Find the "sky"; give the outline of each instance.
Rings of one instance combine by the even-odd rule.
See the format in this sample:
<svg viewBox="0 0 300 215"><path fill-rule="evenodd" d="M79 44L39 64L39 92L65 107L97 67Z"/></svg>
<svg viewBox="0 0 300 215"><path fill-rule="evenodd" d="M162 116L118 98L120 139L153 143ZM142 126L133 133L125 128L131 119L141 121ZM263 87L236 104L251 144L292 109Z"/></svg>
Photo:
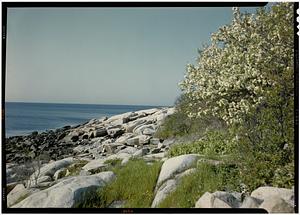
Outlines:
<svg viewBox="0 0 300 215"><path fill-rule="evenodd" d="M198 54L197 49L210 42L210 35L223 25L231 23L232 17L232 11L230 7L216 8L208 8L201 7L197 8L9 8L7 18L7 49L5 101L66 103L103 104L158 105L172 105L181 92L177 84L183 80L188 62L194 64Z"/></svg>

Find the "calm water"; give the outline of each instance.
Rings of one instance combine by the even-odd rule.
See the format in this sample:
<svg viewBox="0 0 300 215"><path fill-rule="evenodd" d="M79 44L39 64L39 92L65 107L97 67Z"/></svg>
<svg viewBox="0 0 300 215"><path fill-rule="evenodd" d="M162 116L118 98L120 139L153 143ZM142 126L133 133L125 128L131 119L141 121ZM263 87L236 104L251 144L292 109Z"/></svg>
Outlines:
<svg viewBox="0 0 300 215"><path fill-rule="evenodd" d="M66 104L44 103L29 103L9 102L5 102L5 123L6 137L11 136L29 134L33 131L42 131L51 129L55 129L67 125L75 125L83 123L91 119L96 118L100 118L105 116L109 117L110 116L127 112L148 109L156 106L144 106L122 105L102 105L80 104Z"/></svg>

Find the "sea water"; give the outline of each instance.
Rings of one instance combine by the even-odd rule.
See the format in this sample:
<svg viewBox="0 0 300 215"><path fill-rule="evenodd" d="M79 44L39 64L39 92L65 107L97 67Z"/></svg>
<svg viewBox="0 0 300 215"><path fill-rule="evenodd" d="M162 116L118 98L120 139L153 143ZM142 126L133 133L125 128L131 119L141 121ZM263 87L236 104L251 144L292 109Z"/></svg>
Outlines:
<svg viewBox="0 0 300 215"><path fill-rule="evenodd" d="M126 105L113 105L91 104L72 104L50 103L35 103L13 102L5 102L5 137L29 134L34 131L42 131L59 128L68 125L74 126L88 121L94 118L98 119L105 116L109 117L115 115L127 112L153 108L158 106L148 106Z"/></svg>

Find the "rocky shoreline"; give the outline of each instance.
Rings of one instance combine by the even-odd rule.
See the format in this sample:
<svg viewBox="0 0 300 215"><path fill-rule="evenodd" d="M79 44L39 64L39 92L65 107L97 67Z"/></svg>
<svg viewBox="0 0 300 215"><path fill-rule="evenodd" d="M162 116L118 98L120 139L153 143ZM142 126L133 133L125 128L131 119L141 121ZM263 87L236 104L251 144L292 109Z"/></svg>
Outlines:
<svg viewBox="0 0 300 215"><path fill-rule="evenodd" d="M157 181L154 193L155 195L151 207L156 207L169 195L173 192L183 176L193 173L197 162L207 162L197 154L190 154L169 158L166 153L175 140L164 140L155 138L155 133L166 117L174 113L174 108L156 108L147 110L136 111L113 116L109 118L93 119L86 123L74 127L68 126L55 130L40 133L34 132L30 135L6 138L6 156L7 206L15 208L45 208L49 207L66 208L74 207L84 201L84 194L92 192L115 180L116 174L107 168L112 160L120 160L123 167L132 158L141 158L149 164L157 160L163 162ZM195 208L263 208L270 212L294 212L294 191L289 189L270 187L261 187L245 197L243 193L218 191L211 193L207 192L195 202ZM122 207L123 203L118 201L113 203L110 207ZM28 177L19 178L20 175Z"/></svg>

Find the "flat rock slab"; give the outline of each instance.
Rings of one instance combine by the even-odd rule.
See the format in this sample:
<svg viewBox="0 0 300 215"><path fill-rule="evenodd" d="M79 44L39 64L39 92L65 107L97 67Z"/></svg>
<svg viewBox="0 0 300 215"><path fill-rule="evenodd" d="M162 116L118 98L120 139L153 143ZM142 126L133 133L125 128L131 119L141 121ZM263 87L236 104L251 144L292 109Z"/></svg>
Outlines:
<svg viewBox="0 0 300 215"><path fill-rule="evenodd" d="M103 172L95 175L89 176L80 176L66 179L55 185L47 189L38 192L33 194L19 203L13 206L13 208L70 208L80 203L84 200L84 195L87 193L96 191L98 187L102 187L107 183L113 180L115 177L114 173L109 171L110 172Z"/></svg>
<svg viewBox="0 0 300 215"><path fill-rule="evenodd" d="M194 165L198 158L198 155L194 154L189 154L185 155L182 155L175 157L169 159L164 162L161 168L157 183L158 186L163 182L171 178L177 174L182 172L192 167L192 165Z"/></svg>

